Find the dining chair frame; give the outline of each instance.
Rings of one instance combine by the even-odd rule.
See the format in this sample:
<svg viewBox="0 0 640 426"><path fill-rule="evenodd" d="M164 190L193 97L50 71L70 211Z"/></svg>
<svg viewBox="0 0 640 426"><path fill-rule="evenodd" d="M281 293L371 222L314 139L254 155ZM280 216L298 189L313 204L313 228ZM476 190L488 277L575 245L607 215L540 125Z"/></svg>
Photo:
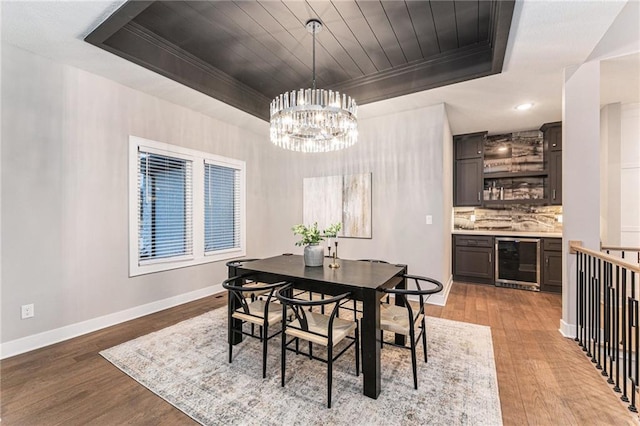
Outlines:
<svg viewBox="0 0 640 426"><path fill-rule="evenodd" d="M244 335L259 339L262 344L263 366L263 378L266 378L267 348L268 341L282 332L282 328L271 335L268 334L269 324L269 313L272 301L276 300L274 293L276 289L286 284L286 282L278 282L269 284L245 286L235 284L250 278L254 274L245 274L229 278L222 283L222 287L229 291L228 310L228 355L229 363L232 363L233 353L233 338L234 334ZM255 302L256 298L251 295L256 293L261 293L265 297L263 310L261 316L252 313L246 295L250 295L251 303ZM239 311L247 317L255 318L254 322L233 317L233 314ZM248 322L251 326L251 332L245 332L242 325ZM233 320L241 321L242 324L239 328L233 326ZM254 330L254 324L259 324L259 333L256 337ZM269 291L265 295L263 291Z"/></svg>
<svg viewBox="0 0 640 426"><path fill-rule="evenodd" d="M333 362L337 359L351 347L355 345L356 376L360 376L359 320L354 316L355 327L354 336L345 335L344 339L352 340L337 354L333 355L334 346L333 331L333 324L338 315L341 303L350 297L350 293L345 293L335 296L318 300L310 300L298 299L291 296L293 285L289 283L277 290L276 296L283 306L281 357L281 386L285 387L286 354L287 350L307 356L312 359L327 363L327 406L331 409L331 396L333 372ZM296 329L327 340L327 359L313 355L313 343L308 339L309 349L308 353L300 350L299 340L304 337L293 337L287 342L287 328ZM317 307L325 307L331 304L335 304L329 316L323 313L319 314L328 317L327 335L309 330L307 317L312 313L310 309ZM288 308L291 312L291 321L287 322L287 318L284 314ZM296 319L301 327L295 327L291 325ZM295 349L288 346L295 341Z"/></svg>
<svg viewBox="0 0 640 426"><path fill-rule="evenodd" d="M404 277L407 281L411 280L415 283L416 289L401 289L397 288L383 289L386 294L402 299L407 312L409 328L409 333L410 347L412 358L412 367L414 383L414 388L418 390L417 377L417 360L416 349L418 340L422 339L424 358L425 363L428 361L426 331L426 326L425 299L436 293L442 291L443 287L442 283L434 279L416 275L405 274ZM408 299L409 296L418 296L419 300L419 304L418 311L414 314L414 309ZM385 344L405 348L406 346L384 341L383 336L383 331L381 328L380 335L381 346ZM420 282L430 282L436 286L434 288L426 289L422 289ZM420 322L420 331L418 335L415 334L416 322Z"/></svg>

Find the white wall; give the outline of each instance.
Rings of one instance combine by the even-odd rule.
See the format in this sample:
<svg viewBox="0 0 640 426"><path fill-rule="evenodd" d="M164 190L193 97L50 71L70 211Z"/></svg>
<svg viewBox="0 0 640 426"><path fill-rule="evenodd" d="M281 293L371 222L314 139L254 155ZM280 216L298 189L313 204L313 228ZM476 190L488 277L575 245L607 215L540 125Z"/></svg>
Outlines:
<svg viewBox="0 0 640 426"><path fill-rule="evenodd" d="M302 221L302 178L307 177L340 175L372 172L372 239L354 239L340 238L339 243L339 256L345 258L373 258L408 264L410 273L426 275L446 282L451 275L450 268L451 190L451 149L452 141L444 105L423 108L359 120L359 143L348 149L319 156L298 154L301 161L283 166L290 169L291 177L297 187L290 207L296 212L296 223ZM433 215L433 225L426 225L426 214ZM362 115L366 115L366 105L361 108ZM291 252L300 252L292 248Z"/></svg>
<svg viewBox="0 0 640 426"><path fill-rule="evenodd" d="M621 110L620 158L620 190L621 194L620 213L620 245L626 247L640 247L640 103L633 104L623 104Z"/></svg>
<svg viewBox="0 0 640 426"><path fill-rule="evenodd" d="M112 314L192 292L212 292L227 274L223 262L128 278L128 197L127 190L128 138L130 134L247 161L247 207L248 255L263 256L282 252L289 243L288 232L292 219L281 213L279 206L287 203L290 189L280 167L287 157L286 153L272 146L267 139L268 125L264 122L264 136L255 134L74 68L58 64L11 46L2 45L2 247L2 343ZM35 318L20 320L20 305L35 303ZM246 120L258 120L246 114Z"/></svg>
<svg viewBox="0 0 640 426"><path fill-rule="evenodd" d="M565 246L563 253L563 311L560 327L561 332L566 336L574 337L576 332L576 283L575 268L576 256L568 252L568 242L574 240L582 241L584 246L593 250L600 250L600 205L601 195L607 196L607 189L600 186L605 181L600 177L602 163L599 157L601 149L600 108L600 61L634 53L640 51L640 29L637 24L637 18L640 13L640 2L628 1L593 51L586 62L565 69L565 77L563 93L563 239ZM611 110L605 112L604 132L610 137L616 130L607 128L611 120L606 116ZM624 204L621 195L621 209L627 209L631 215L637 215L638 209L634 211ZM637 187L631 196L637 199ZM637 138L630 144L637 146ZM620 154L624 157L622 144ZM628 131L621 128L621 134ZM609 214L614 210L609 207Z"/></svg>
<svg viewBox="0 0 640 426"><path fill-rule="evenodd" d="M603 106L601 113L601 157L602 173L601 214L602 226L601 239L603 244L627 247L640 247L640 198L638 194L640 190L640 136L640 104L636 103L621 104L616 103Z"/></svg>
<svg viewBox="0 0 640 426"><path fill-rule="evenodd" d="M223 262L128 278L128 216L127 195L128 136L133 135L244 160L247 164L247 212L248 256L265 257L287 252L300 252L290 228L302 220L302 181L303 177L366 172L373 172L373 240L342 239L339 255L346 258L382 258L408 264L410 272L428 275L446 282L450 276L451 182L451 137L444 105L360 120L360 143L347 150L331 154L313 155L284 151L269 144L267 122L262 136L148 95L78 69L56 63L12 46L2 45L2 125L1 322L2 358L7 356L210 293L218 290L227 273ZM35 303L35 318L20 320L20 305ZM425 225L425 214L433 214L433 225ZM257 119L246 114L247 123Z"/></svg>
<svg viewBox="0 0 640 426"><path fill-rule="evenodd" d="M620 140L621 122L620 118L621 104L615 103L603 106L600 113L601 132L600 137L601 144L600 149L601 183L600 206L601 238L602 244L620 246L620 208L621 204L620 183Z"/></svg>
<svg viewBox="0 0 640 426"><path fill-rule="evenodd" d="M563 314L561 322L561 330L568 336L575 334L576 305L576 283L575 268L576 256L568 254L568 241L582 241L584 246L593 250L599 250L600 241L600 93L598 89L600 81L600 65L598 61L593 61L565 71L565 81L563 91L563 192L563 241L565 245L563 253L564 258L563 301Z"/></svg>

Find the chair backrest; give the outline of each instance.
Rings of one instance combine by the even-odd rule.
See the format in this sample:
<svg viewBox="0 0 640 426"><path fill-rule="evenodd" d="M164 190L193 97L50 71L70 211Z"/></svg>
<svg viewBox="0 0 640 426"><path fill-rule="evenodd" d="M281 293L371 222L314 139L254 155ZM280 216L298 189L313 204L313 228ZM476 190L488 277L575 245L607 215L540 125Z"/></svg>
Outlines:
<svg viewBox="0 0 640 426"><path fill-rule="evenodd" d="M283 306L283 313L288 307L297 321L298 319L299 327L287 325L287 327L297 328L302 331L328 339L329 346L333 345L333 333L330 332L333 328L333 322L339 310L341 301L349 297L351 293L346 293L336 296L319 300L310 300L298 299L289 295L294 284L287 284L276 291L276 296ZM310 308L316 306L324 306L335 303L335 305L330 315L324 315L328 317L328 333L325 335L309 329L308 320L308 311L304 308Z"/></svg>
<svg viewBox="0 0 640 426"><path fill-rule="evenodd" d="M251 282L251 286L241 284L247 284L246 280L251 278L252 274L248 273L242 275L231 277L223 281L222 284L223 288L227 289L232 298L236 301L237 305L242 309L245 314L255 316L250 313L248 297L253 293L263 293L268 290L266 302L264 306L264 319L267 315L269 302L274 298L274 293L277 288L283 286L286 282L280 282L268 284L260 283L257 286L255 282ZM230 302L228 306L232 306Z"/></svg>
<svg viewBox="0 0 640 426"><path fill-rule="evenodd" d="M425 297L427 298L436 293L442 291L443 287L442 283L434 279L415 275L406 274L402 276L407 280L414 281L416 288L414 289L405 289L397 288L383 289L383 292L402 298L407 309L411 323L413 323L412 318L415 318L413 314L413 310L406 296L418 296L420 306L419 313L424 314L424 307Z"/></svg>

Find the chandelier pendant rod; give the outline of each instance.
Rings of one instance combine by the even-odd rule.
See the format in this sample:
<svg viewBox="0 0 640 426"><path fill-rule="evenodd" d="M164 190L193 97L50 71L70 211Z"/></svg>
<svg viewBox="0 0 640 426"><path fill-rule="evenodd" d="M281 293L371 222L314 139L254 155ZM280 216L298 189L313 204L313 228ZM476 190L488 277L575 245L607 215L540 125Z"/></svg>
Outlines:
<svg viewBox="0 0 640 426"><path fill-rule="evenodd" d="M316 41L316 27L314 24L312 34L313 41L312 56L312 74L313 78L312 85L313 90L317 89L316 88L316 69L315 65Z"/></svg>

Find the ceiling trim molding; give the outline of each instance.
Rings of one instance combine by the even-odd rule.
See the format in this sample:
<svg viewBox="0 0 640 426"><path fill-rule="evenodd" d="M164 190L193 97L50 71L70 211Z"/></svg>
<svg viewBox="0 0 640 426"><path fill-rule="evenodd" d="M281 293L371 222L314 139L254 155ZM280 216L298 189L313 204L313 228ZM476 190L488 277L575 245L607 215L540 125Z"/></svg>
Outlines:
<svg viewBox="0 0 640 426"><path fill-rule="evenodd" d="M103 43L137 16L154 3L154 1L140 0L141 1L130 2L130 1L124 4L85 37L85 41L98 46L102 47L101 44Z"/></svg>
<svg viewBox="0 0 640 426"><path fill-rule="evenodd" d="M342 84L335 85L330 88L344 92L348 92L351 97L357 99L359 105L378 101L392 97L400 96L420 91L494 74L491 67L492 51L491 47L487 42L468 48L460 49L452 53L442 54L435 58L398 67L372 75L354 79ZM374 86L380 90L371 89L373 83L379 83ZM407 85L408 80L411 84Z"/></svg>

